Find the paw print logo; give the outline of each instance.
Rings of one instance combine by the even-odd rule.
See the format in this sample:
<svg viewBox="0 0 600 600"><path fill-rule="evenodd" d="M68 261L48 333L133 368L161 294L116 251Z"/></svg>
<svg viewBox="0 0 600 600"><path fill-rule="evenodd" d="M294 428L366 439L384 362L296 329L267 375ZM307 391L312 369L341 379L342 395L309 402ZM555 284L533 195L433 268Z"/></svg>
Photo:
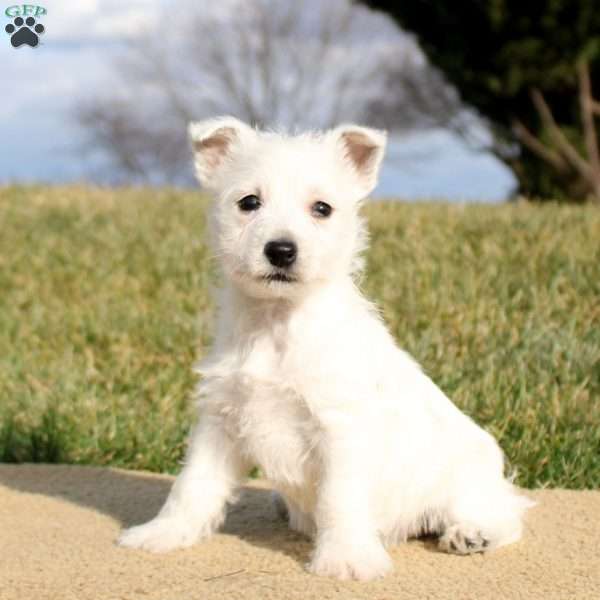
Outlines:
<svg viewBox="0 0 600 600"><path fill-rule="evenodd" d="M25 44L35 48L39 42L39 35L45 32L45 27L41 24L36 24L34 17L29 17L25 20L20 17L14 19L13 24L6 25L5 30L7 34L11 35L11 45L16 48Z"/></svg>

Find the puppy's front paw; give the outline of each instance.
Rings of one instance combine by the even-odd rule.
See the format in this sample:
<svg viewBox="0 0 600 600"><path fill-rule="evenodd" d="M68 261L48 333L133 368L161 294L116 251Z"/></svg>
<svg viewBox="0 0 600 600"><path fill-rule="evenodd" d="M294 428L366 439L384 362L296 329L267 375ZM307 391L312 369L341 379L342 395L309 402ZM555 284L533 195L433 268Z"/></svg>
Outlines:
<svg viewBox="0 0 600 600"><path fill-rule="evenodd" d="M317 575L333 577L344 580L355 579L364 581L383 577L393 569L393 562L381 544L377 542L363 545L323 544L318 546L311 562L307 567L310 572Z"/></svg>
<svg viewBox="0 0 600 600"><path fill-rule="evenodd" d="M127 529L122 532L117 541L118 545L125 547L141 549L158 553L191 546L198 540L197 532L191 527L178 519L159 517L145 524Z"/></svg>

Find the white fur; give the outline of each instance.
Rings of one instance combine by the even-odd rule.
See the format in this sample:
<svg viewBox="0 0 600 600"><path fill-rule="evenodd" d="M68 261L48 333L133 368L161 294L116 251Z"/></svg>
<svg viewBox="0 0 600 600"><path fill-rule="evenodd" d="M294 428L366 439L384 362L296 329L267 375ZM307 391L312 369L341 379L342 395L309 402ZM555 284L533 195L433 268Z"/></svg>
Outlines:
<svg viewBox="0 0 600 600"><path fill-rule="evenodd" d="M192 437L186 463L159 515L152 522L124 531L120 544L159 552L187 546L211 534L223 521L225 504L253 466L258 465L280 493L291 526L315 539L315 550L308 568L313 573L344 578L368 579L386 574L393 565L384 547L430 531L440 535L440 548L459 553L481 551L514 542L521 536L523 511L531 504L503 476L503 454L494 439L460 411L392 339L375 308L360 294L355 282L366 237L358 211L359 203L374 187L385 144L384 133L354 126L343 126L327 133L292 136L259 132L229 117L190 126L199 181L214 194L211 236L225 276L213 352L198 366L203 378L198 391L200 419ZM283 237L296 241L299 256L291 271L296 282L265 281L264 276L275 271L263 254L266 242ZM256 212L242 213L236 202L250 193L259 196L263 204ZM317 199L328 203L335 209L328 219L315 218L310 207Z"/></svg>

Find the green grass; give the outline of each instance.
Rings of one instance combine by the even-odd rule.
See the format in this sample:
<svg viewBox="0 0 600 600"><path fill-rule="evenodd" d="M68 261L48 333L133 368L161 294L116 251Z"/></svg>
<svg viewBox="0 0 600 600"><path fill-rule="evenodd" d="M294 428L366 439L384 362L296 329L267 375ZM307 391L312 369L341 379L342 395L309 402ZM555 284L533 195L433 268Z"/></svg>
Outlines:
<svg viewBox="0 0 600 600"><path fill-rule="evenodd" d="M102 190L85 187L11 187L0 189L0 460L107 464L172 472L177 471L193 413L189 395L195 382L190 366L210 342L211 305L208 292L215 267L204 244L205 199L197 193L163 190ZM600 487L600 212L591 207L531 206L463 206L378 203L367 208L373 239L363 288L379 303L399 343L414 355L455 402L499 439L523 486Z"/></svg>

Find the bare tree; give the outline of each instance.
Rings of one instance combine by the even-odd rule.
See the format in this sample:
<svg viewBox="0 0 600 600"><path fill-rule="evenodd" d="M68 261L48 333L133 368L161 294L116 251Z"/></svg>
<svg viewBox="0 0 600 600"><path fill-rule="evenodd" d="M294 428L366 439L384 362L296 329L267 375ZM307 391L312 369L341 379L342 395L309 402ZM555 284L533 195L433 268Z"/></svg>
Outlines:
<svg viewBox="0 0 600 600"><path fill-rule="evenodd" d="M415 51L387 58L382 66L383 78L382 92L371 102L367 109L368 118L372 123L399 131L446 128L462 133L462 128L466 126L464 108L457 91L447 82L442 74L431 66L413 41Z"/></svg>
<svg viewBox="0 0 600 600"><path fill-rule="evenodd" d="M413 57L420 54L415 43L384 16L349 0L223 0L216 11L190 3L189 10L168 16L169 35L150 30L128 44L115 67L116 81L106 94L78 99L74 116L82 126L91 146L100 149L112 162L112 170L128 180L177 183L186 182L190 176L185 127L190 120L218 114L231 114L257 125L288 128L305 127L324 128L344 120L367 120L379 125L386 125L372 108L385 101L390 73L402 72L405 90L401 100L394 103L394 111L403 115L393 123L428 124L432 118L428 111L441 112L435 102L424 103L423 98L437 98L445 88L425 64Z"/></svg>

